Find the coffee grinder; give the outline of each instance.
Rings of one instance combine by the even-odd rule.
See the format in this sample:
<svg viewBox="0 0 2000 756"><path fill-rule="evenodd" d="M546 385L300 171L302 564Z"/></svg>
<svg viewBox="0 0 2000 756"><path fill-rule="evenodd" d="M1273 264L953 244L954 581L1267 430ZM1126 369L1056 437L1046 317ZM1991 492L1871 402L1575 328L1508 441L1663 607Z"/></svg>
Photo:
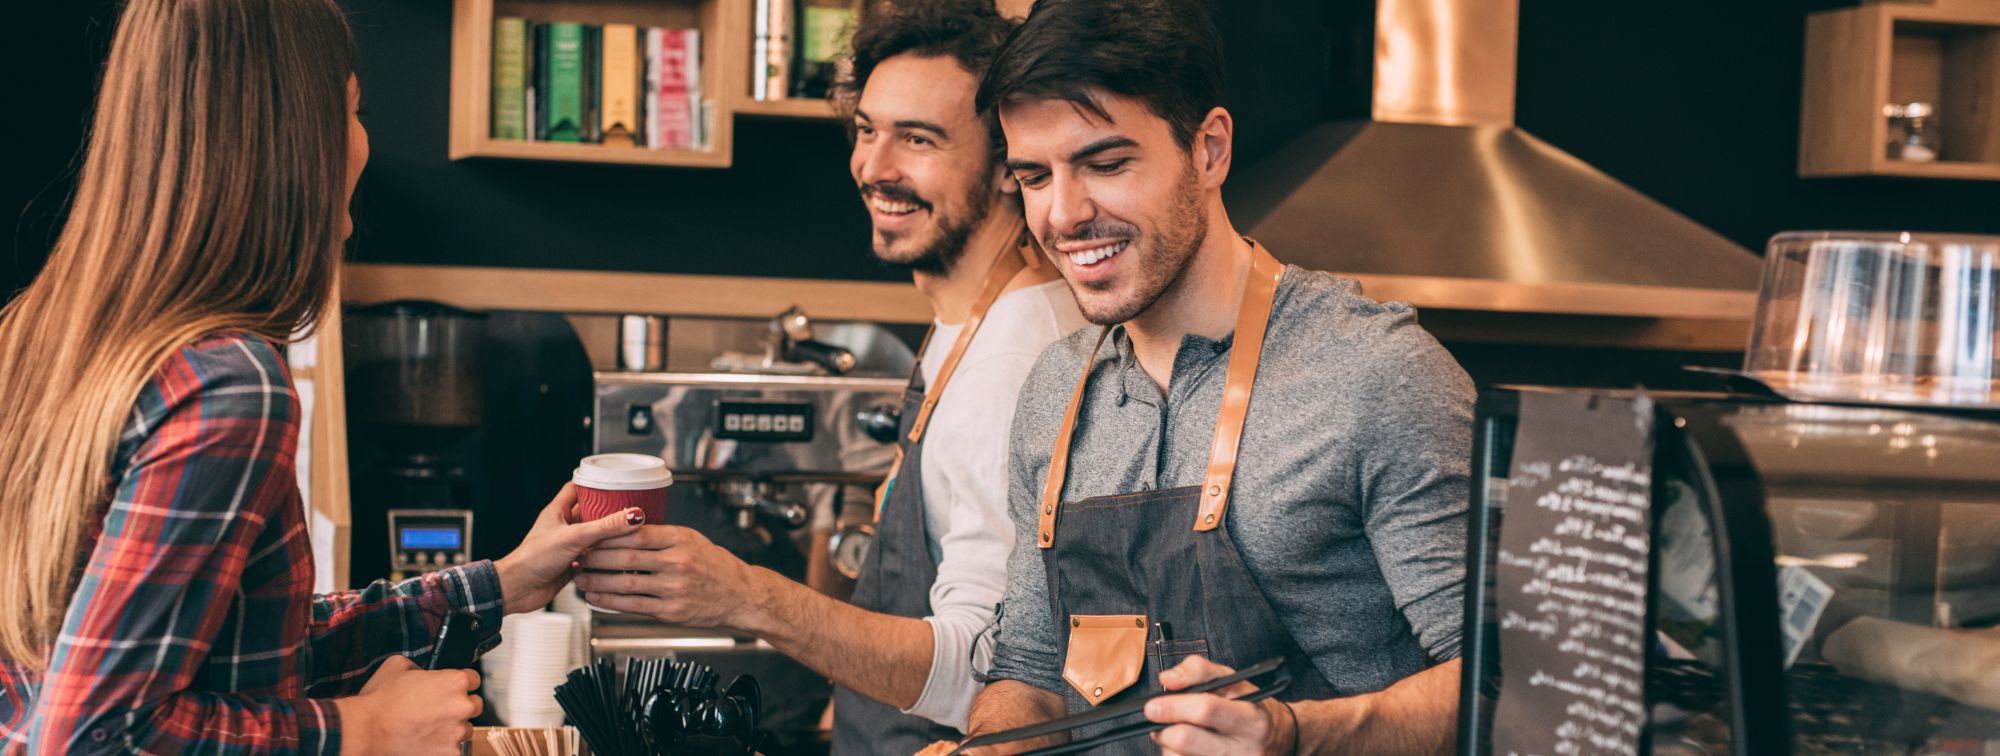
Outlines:
<svg viewBox="0 0 2000 756"><path fill-rule="evenodd" d="M472 558L474 494L467 468L479 454L474 434L481 424L483 400L480 346L486 315L433 302L399 301L348 310L346 314L348 416L353 442L352 485L354 522L363 534L386 522L388 538L360 537L353 539L352 575L357 586L382 577L398 579L463 563Z"/></svg>

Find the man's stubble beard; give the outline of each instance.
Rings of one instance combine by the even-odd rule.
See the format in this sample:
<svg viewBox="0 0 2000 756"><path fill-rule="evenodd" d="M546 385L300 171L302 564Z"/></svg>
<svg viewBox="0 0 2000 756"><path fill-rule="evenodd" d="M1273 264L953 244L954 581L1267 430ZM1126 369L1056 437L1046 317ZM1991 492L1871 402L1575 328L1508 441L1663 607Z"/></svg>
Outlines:
<svg viewBox="0 0 2000 756"><path fill-rule="evenodd" d="M966 197L967 216L961 223L940 215L936 216L937 238L912 258L901 261L889 260L882 247L875 250L876 257L892 270L909 273L919 273L941 277L949 275L965 252L965 248L971 236L986 219L996 198L990 193L988 182L980 181L973 184ZM885 246L893 243L895 239L885 234L883 241Z"/></svg>
<svg viewBox="0 0 2000 756"><path fill-rule="evenodd" d="M1127 322L1141 315L1181 284L1193 257L1205 241L1207 226L1202 209L1198 178L1189 160L1166 224L1159 231L1156 245L1160 252L1159 259L1134 261L1142 264L1132 273L1137 278L1131 295L1104 308L1094 307L1092 298L1078 297L1078 303L1086 320L1101 327Z"/></svg>

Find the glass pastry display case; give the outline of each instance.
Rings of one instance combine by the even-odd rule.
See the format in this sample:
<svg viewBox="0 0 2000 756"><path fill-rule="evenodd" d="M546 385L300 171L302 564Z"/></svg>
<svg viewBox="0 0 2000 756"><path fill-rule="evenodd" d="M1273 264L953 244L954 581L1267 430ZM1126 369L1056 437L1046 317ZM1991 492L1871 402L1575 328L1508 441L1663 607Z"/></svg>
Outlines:
<svg viewBox="0 0 2000 756"><path fill-rule="evenodd" d="M1460 755L1625 753L1660 756L1814 754L2000 754L2000 414L1985 410L1909 409L1722 394L1659 395L1496 389L1482 395L1476 430L1470 559Z"/></svg>
<svg viewBox="0 0 2000 756"><path fill-rule="evenodd" d="M1803 400L2000 409L2000 351L1996 351L1996 321L2000 321L2000 236L1812 231L1779 234L1770 240L1743 375L1786 397Z"/></svg>

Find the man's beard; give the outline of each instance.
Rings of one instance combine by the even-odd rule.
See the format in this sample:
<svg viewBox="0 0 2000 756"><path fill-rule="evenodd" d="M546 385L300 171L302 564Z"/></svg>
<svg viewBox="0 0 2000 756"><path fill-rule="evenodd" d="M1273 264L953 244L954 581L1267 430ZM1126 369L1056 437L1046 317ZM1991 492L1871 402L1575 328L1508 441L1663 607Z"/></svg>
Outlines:
<svg viewBox="0 0 2000 756"><path fill-rule="evenodd" d="M1122 255L1141 254L1130 261L1130 293L1125 297L1113 300L1078 292L1077 301L1082 314L1092 324L1107 326L1127 322L1143 313L1181 282L1195 253L1205 241L1207 226L1202 210L1198 179L1190 161L1165 223L1143 250L1134 241L1138 230L1129 224L1110 220L1095 221L1077 233L1052 237L1047 242L1052 249L1059 243L1105 238L1124 238L1131 245ZM1086 283L1082 288L1094 292L1106 291Z"/></svg>
<svg viewBox="0 0 2000 756"><path fill-rule="evenodd" d="M985 220L993 200L984 183L975 183L967 195L965 205L967 212L965 218L954 218L938 213L934 204L925 200L913 190L901 184L873 184L860 187L864 202L871 196L916 204L933 214L935 237L914 255L904 259L892 259L888 251L904 234L877 231L882 241L874 250L878 260L892 270L940 276L948 275L962 256L972 234Z"/></svg>

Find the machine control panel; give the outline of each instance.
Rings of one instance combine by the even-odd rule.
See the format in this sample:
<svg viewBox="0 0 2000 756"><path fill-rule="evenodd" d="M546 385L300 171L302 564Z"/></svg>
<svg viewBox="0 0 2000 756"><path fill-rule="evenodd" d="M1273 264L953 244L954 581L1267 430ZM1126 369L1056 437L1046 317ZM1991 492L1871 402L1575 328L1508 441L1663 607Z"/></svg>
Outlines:
<svg viewBox="0 0 2000 756"><path fill-rule="evenodd" d="M391 552L391 571L398 580L414 573L432 572L470 561L472 533L472 512L468 510L446 509L395 509L388 512Z"/></svg>
<svg viewBox="0 0 2000 756"><path fill-rule="evenodd" d="M808 403L718 400L715 415L717 426L714 434L717 439L765 442L810 442L814 437L814 406Z"/></svg>

